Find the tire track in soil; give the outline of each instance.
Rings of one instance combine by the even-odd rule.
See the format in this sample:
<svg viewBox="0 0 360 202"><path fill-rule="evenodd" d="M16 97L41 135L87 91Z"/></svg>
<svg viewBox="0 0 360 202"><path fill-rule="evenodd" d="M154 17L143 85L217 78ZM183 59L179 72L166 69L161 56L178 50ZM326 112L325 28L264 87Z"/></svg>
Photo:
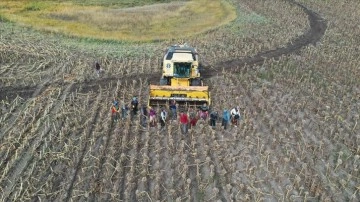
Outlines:
<svg viewBox="0 0 360 202"><path fill-rule="evenodd" d="M62 201L66 201L66 202L70 201L72 194L74 185L77 178L78 173L80 169L85 155L88 148L88 145L89 141L85 141L85 144L81 152L81 156L75 168L75 170L69 186L66 192L66 196L65 197ZM99 93L99 94L96 101L97 108L96 106L96 109L94 117L93 115L91 121L88 125L88 129L86 135L85 140L87 140L89 139L91 135L93 130L94 130L96 121L99 116L100 111L101 107L100 102L101 104L101 99L102 93Z"/></svg>
<svg viewBox="0 0 360 202"><path fill-rule="evenodd" d="M27 178L26 180L22 180L23 182L30 182L33 175L34 176L41 176L37 182L38 182L38 185L36 185L32 184L33 187L41 187L45 185L51 178L50 176L54 173L52 171L55 166L57 166L58 161L57 159L55 160L51 160L51 162L47 162L48 166L49 165L45 171L45 172L39 170L40 173L41 171L40 175L34 175L35 172L38 171L33 168L32 173L28 174ZM30 185L26 183L23 184L25 185L22 185L22 190L19 195L23 196L28 190L27 190ZM46 157L41 158L43 159L39 158L39 160L34 163L36 165L42 161L47 161ZM59 128L61 128L65 123L66 122L62 121ZM14 194L16 192L9 194L9 200L11 199L13 193ZM34 196L33 199L34 201L38 199ZM30 163L29 165L26 167L30 167ZM52 190L52 192L55 192L55 190Z"/></svg>
<svg viewBox="0 0 360 202"><path fill-rule="evenodd" d="M149 165L150 165L148 169L149 177L149 178L147 181L147 187L149 188L149 192L154 200L156 200L158 199L155 194L156 194L155 187L158 186L160 187L160 184L155 175L156 175L158 167L157 161L159 156L159 150L162 150L161 146L160 148L159 138L158 140L159 136L158 135L154 135L153 137L149 139L149 150L148 148ZM157 146L158 144L159 146L159 147Z"/></svg>
<svg viewBox="0 0 360 202"><path fill-rule="evenodd" d="M24 133L19 135L18 142L15 144L14 145L12 149L9 153L6 159L2 159L3 155L0 156L0 160L2 160L2 163L0 163L0 170L3 170L4 168L3 166L7 164L7 163L13 156L17 150L22 144L23 141L26 136L27 138L28 132L29 134L32 127L32 124L28 124L25 128ZM17 123L16 120L18 116L14 115L13 114L14 117L12 118L11 125L6 128L5 131L0 131L1 132L0 134L6 134L9 130L11 130L16 123ZM34 118L33 120L36 121L40 118L44 116L43 111L42 109ZM71 90L72 92L72 84L71 84L66 88L65 93L70 94L69 93ZM40 94L44 89L45 91L44 87L42 87L37 90L36 94ZM66 95L64 94L65 97L62 97L62 99L66 99ZM2 140L3 136L1 135L0 136L0 140ZM58 110L58 106L54 109ZM24 105L22 108L23 108L26 106ZM42 108L45 109L46 107ZM48 113L51 114L51 112ZM14 114L16 113L15 111Z"/></svg>
<svg viewBox="0 0 360 202"><path fill-rule="evenodd" d="M15 153L15 152L22 144L25 137L27 137L28 133L30 133L31 127L32 129L32 124L28 124L25 128L23 133L19 135L17 142L13 146L12 150L8 153L7 157L4 160L3 157L5 155L1 155L0 159L1 161L0 166L0 170L3 170L8 161L12 158ZM1 141L4 137L4 134L8 133L13 127L17 122L16 121L19 116L20 115L12 115L13 117L11 121L11 125L6 128L5 127L5 131L0 131L0 139ZM43 109L36 114L33 120L34 123L36 121L40 118L44 116L44 110L42 110L46 108L45 106ZM22 107L25 108L25 106ZM17 113L15 112L14 112L12 113Z"/></svg>
<svg viewBox="0 0 360 202"><path fill-rule="evenodd" d="M130 165L130 159L128 158L130 150L130 147L128 147L128 143L130 138L131 138L131 133L130 135L129 131L125 130L121 139L121 150L120 157L122 169L120 174L122 173L121 178L120 176L119 189L115 191L117 191L120 199L124 199L125 197L125 190L126 174L130 169L128 168ZM130 122L129 124L126 120L125 124L121 125L125 128L130 128ZM123 157L124 154L124 159Z"/></svg>
<svg viewBox="0 0 360 202"><path fill-rule="evenodd" d="M221 198L221 201L226 201L226 199L224 195L224 188L223 184L219 180L221 175L220 173L222 168L219 167L221 161L216 153L217 152L210 152L210 157L212 162L214 162L214 182L213 182L215 187L218 189L218 198Z"/></svg>
<svg viewBox="0 0 360 202"><path fill-rule="evenodd" d="M49 178L53 173L52 171L55 166L57 166L58 159L52 161L47 163L50 165L48 166L45 172L40 173L40 175L35 175L36 176L41 176L39 181L36 181L40 184L36 185L32 184L33 187L43 187L47 182L51 178ZM30 181L33 175L34 176L34 172L39 171L36 169L34 169L34 166L38 164L42 161L44 161L48 160L47 157L39 158L39 155L35 157L33 156L29 162L27 166L28 169L32 164L33 164L31 173L27 175L27 180L21 180L24 182L30 182ZM25 185L21 185L22 189L22 190L19 195L23 195L28 191L27 189L30 185L26 183L23 184ZM71 84L66 88L65 92L68 93L63 95L64 100L66 100L66 97L72 87ZM37 149L42 147L47 148L42 144L34 151L42 151L42 149ZM10 201L12 196L16 192L12 192L8 197L9 202ZM63 127L65 123L65 121L61 121L59 128ZM48 130L46 134L50 133L53 129L52 128ZM32 200L39 200L34 195ZM34 158L38 158L40 159L36 160L33 163L34 159ZM26 168L23 172L23 174L26 170ZM52 190L53 193L56 190ZM35 120L37 120L36 117Z"/></svg>
<svg viewBox="0 0 360 202"><path fill-rule="evenodd" d="M50 81L54 80L55 79L55 75L57 75L62 72L59 70L64 68L57 68L57 71L56 71L49 77L37 85L33 86L18 87L8 86L1 88L0 89L0 100L7 100L5 99L11 100L18 96L25 98L30 98L36 97L46 90L50 85L55 84L57 83L55 82L50 83ZM64 83L63 81L62 85L58 85L58 87L66 85L70 84L68 83ZM74 90L70 91L73 92Z"/></svg>
<svg viewBox="0 0 360 202"><path fill-rule="evenodd" d="M169 136L171 135L166 135L162 138L159 136L160 147L165 149L164 150L160 155L159 158L160 160L161 158L159 167L163 169L161 169L162 175L162 180L163 180L160 184L163 189L160 190L160 199L163 201L171 201L171 195L169 191L172 187L171 178L173 177L172 160L166 161L166 159L170 159L171 155L172 156L170 147L169 142Z"/></svg>
<svg viewBox="0 0 360 202"><path fill-rule="evenodd" d="M186 161L188 165L188 176L191 181L190 184L189 193L190 191L190 201L199 201L199 196L198 198L199 192L199 186L196 176L197 171L195 165L195 155L194 157L195 150L193 149L199 149L197 148L192 148L191 145L193 138L195 138L193 133L185 135L181 134L180 141L176 141L176 142L180 142L182 140L184 140L187 146L188 145L189 146L187 154L187 158ZM200 152L200 151L201 150L197 151Z"/></svg>
<svg viewBox="0 0 360 202"><path fill-rule="evenodd" d="M143 159L141 163L142 163L145 168L146 172L147 170L146 183L144 183L144 190L142 190L148 193L151 193L150 185L149 174L150 168L152 164L150 163L149 152L150 154L149 147L149 143L152 138L149 137L149 133L145 132L144 135L142 135L141 141L144 141L144 147L140 149L140 155L142 155L142 159ZM145 163L145 158L147 162L147 164L145 164ZM146 150L142 153L141 152L142 150Z"/></svg>
<svg viewBox="0 0 360 202"><path fill-rule="evenodd" d="M107 131L107 137L103 153L101 157L100 158L99 170L94 181L95 183L96 181L95 189L93 190L100 190L101 182L102 184L101 178L103 175L103 169L104 165L106 162L107 158L106 158L109 153L114 155L110 158L116 159L120 159L120 155L119 150L115 150L115 152L111 152L110 150L116 148L114 147L119 146L121 145L121 141L120 134L116 134L117 129L120 127L118 122L114 123L111 118L111 120ZM96 197L98 193L92 192L89 197L91 198L87 201L97 201ZM114 91L116 92L115 97L119 97L120 95L119 91ZM113 163L109 162L112 166L116 168L116 163L118 162ZM107 201L111 200L111 196L109 196L104 200ZM112 135L116 135L115 140L111 138ZM116 141L116 143L112 142L110 146L110 138L112 141ZM118 83L115 87L116 90L118 85ZM114 175L116 171L114 171ZM110 90L109 93L111 92Z"/></svg>
<svg viewBox="0 0 360 202"><path fill-rule="evenodd" d="M7 118L3 120L11 123L9 126L0 130L0 140L3 136L3 135L7 133L16 123L16 119L18 118L18 113L23 112L23 111L26 106L27 105L23 104L22 106L17 108L13 111L11 113ZM38 85L33 89L34 91L28 91L29 94L31 92L31 97L36 97L45 91L49 85L48 82L51 80L47 80L47 81ZM0 91L0 101L2 98L2 94ZM19 95L11 95L16 97L17 96L22 97ZM22 103L25 103L27 101L23 100ZM37 116L35 120L39 119L38 118ZM71 91L73 91L72 88ZM30 127L29 125L28 127ZM8 120L10 121L7 121Z"/></svg>
<svg viewBox="0 0 360 202"><path fill-rule="evenodd" d="M119 193L119 197L120 199L124 199L125 195L125 178L126 174L125 170L126 166L128 166L130 162L130 161L126 159L122 161L121 160L121 165L123 168L122 173L121 171L122 175L120 179L119 186L119 190L116 191ZM122 150L121 154L127 154L129 149L122 149L121 152ZM125 137L127 141L128 139L130 134L128 132ZM126 143L121 143L124 144Z"/></svg>
<svg viewBox="0 0 360 202"><path fill-rule="evenodd" d="M138 189L138 183L140 175L139 172L140 169L137 166L141 165L141 161L140 160L142 156L140 152L141 148L143 148L143 145L141 136L139 134L139 137L137 141L137 144L134 149L135 149L134 153L135 163L134 161L135 170L134 177L133 182L134 180L134 185L130 195L130 199L133 201L136 201L138 198L136 192Z"/></svg>
<svg viewBox="0 0 360 202"><path fill-rule="evenodd" d="M109 130L111 130L111 126L112 122L110 121L106 121L109 126L104 134L97 132L100 131L105 131L105 124L101 121L95 124L93 132L91 132L93 135L90 141L92 143L88 148L84 159L92 158L99 159L90 164L94 166L89 166L85 162L82 166L81 172L78 174L76 184L74 189L79 190L79 189L84 190L90 195L84 198L84 195L80 198L70 199L73 200L82 200L93 201L92 198L93 192L96 192L96 194L100 194L100 189L101 184L100 175L100 171L104 165L106 157L106 153L108 149ZM106 120L108 113L107 107L101 109L99 113L98 120ZM107 91L102 97L109 97L111 91ZM87 177L86 173L93 173L93 177L86 179ZM87 168L91 167L91 169L84 171L83 168ZM85 179L87 180L80 180ZM81 183L81 185L78 184Z"/></svg>
<svg viewBox="0 0 360 202"><path fill-rule="evenodd" d="M73 129L72 132L68 132L65 138L63 143L66 145L77 145L81 146L81 142L80 138L76 139L76 141L72 142L70 142L70 139L73 139L73 137L80 137L82 133L85 129L83 128L79 129L79 126L76 126L76 123L72 122L68 127ZM58 173L55 176L55 180L51 180L52 186L56 188L61 186L62 183L68 179L66 175L65 177L65 170L64 172ZM64 170L59 168L60 167L64 167L64 165L62 164L58 164L56 163L55 167L51 166L50 166L52 170ZM85 105L89 106L93 106L96 101L97 100L94 100L88 99ZM51 200L59 200L58 198L63 197L61 196L56 196ZM77 122L85 122L82 118L81 120ZM52 192L53 192L57 191L53 189Z"/></svg>
<svg viewBox="0 0 360 202"><path fill-rule="evenodd" d="M110 180L114 186L112 191L114 192L112 193L119 193L120 176L123 176L123 173L121 172L120 165L122 165L118 160L122 161L121 160L121 142L122 138L120 136L121 133L116 131L118 130L116 127L114 132L117 136L114 141L114 145L113 148L115 151L112 158L116 160L111 164L115 169L114 173L113 174L110 178ZM108 201L112 199L108 197L106 200ZM120 199L120 195L118 195L119 197Z"/></svg>
<svg viewBox="0 0 360 202"><path fill-rule="evenodd" d="M94 180L95 184L95 190L100 190L102 182L101 179L103 172L104 165L106 161L108 152L112 147L109 147L110 141L112 139L111 136L115 126L113 122L111 121L109 125L110 125L107 132L105 133L107 134L106 136L107 138L104 146L104 150L101 155L100 160L99 166L99 170ZM96 199L99 193L92 192L90 196L89 202L90 201L96 201Z"/></svg>
<svg viewBox="0 0 360 202"><path fill-rule="evenodd" d="M39 138L35 137L24 149L24 150L20 155L20 156L8 170L12 170L7 173L7 180L5 181L1 181L0 187L4 187L2 197L7 198L10 194L12 189L15 185L16 184L12 182L16 182L22 174L28 167L32 162L35 157L33 153L30 152L32 148L34 148L33 152L34 151L39 152L49 134L50 130L51 132L51 127L49 127ZM53 114L57 114L57 112L60 108L61 104L66 98L67 94L69 94L73 84L69 84L63 92L60 100L48 113L49 115ZM41 126L46 123L42 122ZM35 147L30 147L34 145L35 145ZM38 132L38 128L36 132Z"/></svg>

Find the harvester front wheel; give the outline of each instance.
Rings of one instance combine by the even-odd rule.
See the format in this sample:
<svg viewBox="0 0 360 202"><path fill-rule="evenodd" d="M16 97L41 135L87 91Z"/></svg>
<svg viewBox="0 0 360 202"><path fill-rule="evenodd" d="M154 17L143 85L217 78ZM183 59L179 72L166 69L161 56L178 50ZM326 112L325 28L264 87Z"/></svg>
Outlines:
<svg viewBox="0 0 360 202"><path fill-rule="evenodd" d="M168 80L165 78L161 78L160 80L160 84L161 86L168 85Z"/></svg>
<svg viewBox="0 0 360 202"><path fill-rule="evenodd" d="M195 79L191 80L191 86L202 86L202 83L201 79Z"/></svg>

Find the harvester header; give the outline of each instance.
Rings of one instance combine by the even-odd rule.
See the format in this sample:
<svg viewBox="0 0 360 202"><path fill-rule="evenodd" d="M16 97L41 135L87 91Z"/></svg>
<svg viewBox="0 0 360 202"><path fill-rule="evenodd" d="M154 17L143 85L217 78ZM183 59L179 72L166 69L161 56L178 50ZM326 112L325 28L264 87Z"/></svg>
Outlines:
<svg viewBox="0 0 360 202"><path fill-rule="evenodd" d="M210 103L210 95L208 91L208 86L179 86L175 87L171 86L164 86L150 85L150 95L149 102L151 106L157 105L161 106L165 105L169 103L169 101L174 100L181 105L190 106L202 106L205 102L208 106Z"/></svg>

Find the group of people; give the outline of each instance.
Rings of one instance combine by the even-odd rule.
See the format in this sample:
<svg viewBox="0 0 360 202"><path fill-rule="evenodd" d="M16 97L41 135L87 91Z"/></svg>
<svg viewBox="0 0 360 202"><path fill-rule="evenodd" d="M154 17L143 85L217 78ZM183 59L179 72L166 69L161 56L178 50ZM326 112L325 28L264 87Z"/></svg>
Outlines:
<svg viewBox="0 0 360 202"><path fill-rule="evenodd" d="M209 121L209 124L214 128L216 127L216 123L221 119L222 127L226 130L231 123L236 128L240 119L241 119L240 110L238 106L233 108L229 111L228 109L223 110L222 116L219 115L218 111L214 110L210 110L208 106L204 104L198 108L190 107L187 109L179 109L180 113L178 115L178 106L175 100L170 100L168 110L166 107L162 107L158 110L150 106L144 105L140 106L140 121L142 126L145 127L149 124L150 127L156 127L159 120L162 129L166 128L165 127L167 122L169 121L179 120L181 127L180 127L183 134L187 133L189 128L196 126L198 120ZM130 104L131 110L127 105L123 104L120 109L119 103L115 98L113 102L111 109L113 122L117 122L120 118L121 113L121 119L126 119L126 118L130 111L131 115L138 115L139 107L139 102L137 97L133 97Z"/></svg>
<svg viewBox="0 0 360 202"><path fill-rule="evenodd" d="M112 119L115 123L116 122L120 119L120 113L121 115L121 119L126 119L129 114L129 107L124 102L121 107L120 109L119 102L116 98L114 98L111 108ZM133 97L130 104L131 108L131 111L132 115L136 115L138 112L138 105L139 103L137 97Z"/></svg>

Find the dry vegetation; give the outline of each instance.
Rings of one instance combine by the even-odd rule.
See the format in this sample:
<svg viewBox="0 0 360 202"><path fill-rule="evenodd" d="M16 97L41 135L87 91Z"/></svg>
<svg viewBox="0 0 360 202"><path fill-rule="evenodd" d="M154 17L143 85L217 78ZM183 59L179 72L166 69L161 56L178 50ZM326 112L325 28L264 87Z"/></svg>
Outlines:
<svg viewBox="0 0 360 202"><path fill-rule="evenodd" d="M72 36L111 40L148 41L168 39L180 34L184 37L189 36L215 28L227 23L235 19L236 15L234 8L226 1L220 0L215 1L211 0L177 1L168 2L164 0L165 3L139 6L128 8L123 8L123 2L114 3L111 7L105 6L100 2L95 6L90 2L79 4L69 1L62 2L56 1L15 1L5 0L0 3L0 11L2 16L12 21L40 30L51 32L61 33Z"/></svg>
<svg viewBox="0 0 360 202"><path fill-rule="evenodd" d="M178 41L174 40L143 44L116 42L112 43L71 39L56 35L40 33L4 21L0 24L0 201L89 201L267 201L357 201L360 197L360 131L359 120L360 104L359 35L358 19L360 6L356 0L351 0L344 3L334 0L323 1L301 0L302 5L320 14L327 21L327 30L321 40L301 48L296 45L300 40L294 40L308 31L311 24L303 8L288 1L278 0L229 0L237 7L238 18L229 24L209 32L183 39L198 48L203 61L207 62L208 71L215 71L205 80L211 88L214 109L221 110L238 104L242 107L243 119L239 127L224 131L219 127L213 130L205 123L200 123L185 136L181 135L178 124L171 123L161 132L156 128L141 128L139 118L124 120L116 124L112 123L109 109L113 96L118 97L123 102L129 102L132 96L138 96L143 103L148 97L147 84L157 82L160 75L159 62L165 47ZM106 72L98 79L92 68L94 60L99 60ZM277 59L257 60L260 56L273 56ZM277 58L274 50L289 52Z"/></svg>

